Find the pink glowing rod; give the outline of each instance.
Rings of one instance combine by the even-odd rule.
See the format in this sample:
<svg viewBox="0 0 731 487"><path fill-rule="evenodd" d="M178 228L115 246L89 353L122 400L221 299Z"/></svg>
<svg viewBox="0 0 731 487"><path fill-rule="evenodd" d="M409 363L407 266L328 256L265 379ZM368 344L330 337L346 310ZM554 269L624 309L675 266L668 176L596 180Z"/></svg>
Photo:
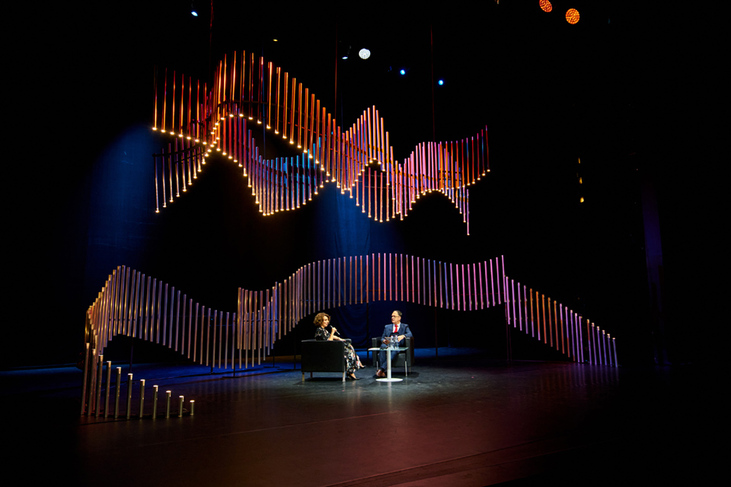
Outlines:
<svg viewBox="0 0 731 487"><path fill-rule="evenodd" d="M156 66L153 69L153 88L154 100L153 123L153 131L158 129L157 121L158 111L158 88L157 84L158 78L158 70Z"/></svg>
<svg viewBox="0 0 731 487"><path fill-rule="evenodd" d="M271 122L272 100L272 94L273 72L273 63L269 62L267 66L268 68L268 83L267 94L266 99L267 103L266 118L267 116L266 127L271 129ZM263 63L263 57L262 60Z"/></svg>
<svg viewBox="0 0 731 487"><path fill-rule="evenodd" d="M309 114L307 117L308 122L307 125L308 126L306 142L307 150L308 154L311 154L313 144L315 139L316 123L316 114L319 110L319 108L316 111L316 107L319 107L319 104L317 104L316 98L314 93L310 94Z"/></svg>
<svg viewBox="0 0 731 487"><path fill-rule="evenodd" d="M524 330L527 335L528 331L528 326L529 322L528 317L528 306L527 293L527 289L524 284L522 287L522 296L521 291L520 285L518 290L521 301L521 306L520 310L521 316L521 329L523 332L522 322L525 317L525 328Z"/></svg>
<svg viewBox="0 0 731 487"><path fill-rule="evenodd" d="M310 148L309 143L312 120L310 116L311 109L310 106L310 97L309 88L305 87L300 82L299 92L301 99L299 103L300 111L299 117L300 123L299 132L300 142L297 147L302 149L304 153L309 153Z"/></svg>
<svg viewBox="0 0 731 487"><path fill-rule="evenodd" d="M260 56L259 69L258 83L257 98L257 123L262 123L263 119L262 113L264 101L263 99L264 93L264 58Z"/></svg>
<svg viewBox="0 0 731 487"><path fill-rule="evenodd" d="M543 335L543 342L547 344L548 340L546 334L546 308L545 295L541 293L541 305L542 313Z"/></svg>
<svg viewBox="0 0 731 487"><path fill-rule="evenodd" d="M560 333L561 351L562 353L566 353L566 341L568 337L564 335L564 315L563 304L559 304L559 321L558 321L560 329ZM570 352L569 355L570 357Z"/></svg>

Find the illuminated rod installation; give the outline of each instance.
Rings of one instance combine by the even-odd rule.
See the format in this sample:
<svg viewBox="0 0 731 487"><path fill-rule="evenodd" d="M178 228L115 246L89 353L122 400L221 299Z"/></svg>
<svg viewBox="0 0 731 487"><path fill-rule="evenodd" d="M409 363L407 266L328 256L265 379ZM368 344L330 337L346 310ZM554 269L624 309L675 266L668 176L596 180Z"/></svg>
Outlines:
<svg viewBox="0 0 731 487"><path fill-rule="evenodd" d="M420 143L401 164L395 161L389 135L376 107L368 108L349 129L343 129L314 95L293 77L254 55L233 53L230 62L226 56L218 65L212 87L166 70L155 74L153 130L176 137L154 157L157 210L163 209L190 186L210 154L219 153L240 166L262 214L267 215L298 208L307 202L328 182L334 182L343 194L348 193L369 217L381 221L406 217L418 197L436 190L450 199L463 216L469 234L469 187L490 171L487 128L470 137L457 141ZM302 155L267 160L260 154L252 130L262 125L300 151Z"/></svg>
<svg viewBox="0 0 731 487"><path fill-rule="evenodd" d="M244 368L259 364L270 352L276 340L287 334L303 319L325 309L381 301L406 302L458 311L475 311L501 305L505 306L506 320L512 327L544 343L575 362L617 366L615 339L595 325L556 301L505 276L503 257L467 264L455 264L401 254L379 253L362 256L341 257L314 262L300 268L286 279L265 290L238 289L238 303L235 313L219 311L203 306L167 284L123 266L114 270L88 310L86 336L91 358L96 364L112 337L119 335L138 338L165 346L200 364L226 369L230 366Z"/></svg>

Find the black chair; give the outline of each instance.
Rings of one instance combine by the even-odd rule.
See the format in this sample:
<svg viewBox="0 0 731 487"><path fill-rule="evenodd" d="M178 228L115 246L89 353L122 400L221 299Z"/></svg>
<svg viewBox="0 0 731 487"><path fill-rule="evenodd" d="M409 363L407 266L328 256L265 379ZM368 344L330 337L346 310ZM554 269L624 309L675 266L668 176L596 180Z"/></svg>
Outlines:
<svg viewBox="0 0 731 487"><path fill-rule="evenodd" d="M410 369L414 362L414 346L413 337L406 337L404 340L404 347L408 347L408 350L401 351L397 354L396 358L392 360L392 372L403 364L406 376L408 376L409 367ZM381 346L381 337L372 337L372 348L376 348ZM376 368L380 368L379 359L379 352L374 350L373 355L374 357L373 362ZM383 366L385 369L385 364Z"/></svg>
<svg viewBox="0 0 731 487"><path fill-rule="evenodd" d="M346 381L347 363L345 356L345 342L351 340L341 341L335 341L308 339L301 342L301 359L302 380L305 381L305 372L309 372L312 379L312 372L338 372L342 374L342 381Z"/></svg>

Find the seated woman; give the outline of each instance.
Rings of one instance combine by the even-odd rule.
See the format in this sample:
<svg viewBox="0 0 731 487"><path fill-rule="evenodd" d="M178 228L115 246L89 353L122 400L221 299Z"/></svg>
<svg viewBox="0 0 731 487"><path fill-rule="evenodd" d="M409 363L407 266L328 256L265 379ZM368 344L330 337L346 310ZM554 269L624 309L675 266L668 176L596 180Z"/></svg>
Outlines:
<svg viewBox="0 0 731 487"><path fill-rule="evenodd" d="M330 321L330 317L327 313L320 312L315 316L314 321L318 328L316 330L315 339L320 340L325 340L346 341L335 334L337 334L337 329L329 325ZM364 367L361 363L358 356L355 352L353 346L347 342L345 344L345 358L347 362L347 374L350 379L354 380L358 380L354 373L355 370Z"/></svg>

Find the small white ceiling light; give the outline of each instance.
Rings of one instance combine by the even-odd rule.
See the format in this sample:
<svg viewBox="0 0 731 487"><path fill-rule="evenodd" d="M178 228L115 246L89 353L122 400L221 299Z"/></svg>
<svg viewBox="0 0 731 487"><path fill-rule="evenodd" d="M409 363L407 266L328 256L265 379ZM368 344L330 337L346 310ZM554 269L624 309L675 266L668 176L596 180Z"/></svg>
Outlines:
<svg viewBox="0 0 731 487"><path fill-rule="evenodd" d="M369 58L370 56L370 52L368 49L364 48L361 48L359 52L359 57L364 60Z"/></svg>

